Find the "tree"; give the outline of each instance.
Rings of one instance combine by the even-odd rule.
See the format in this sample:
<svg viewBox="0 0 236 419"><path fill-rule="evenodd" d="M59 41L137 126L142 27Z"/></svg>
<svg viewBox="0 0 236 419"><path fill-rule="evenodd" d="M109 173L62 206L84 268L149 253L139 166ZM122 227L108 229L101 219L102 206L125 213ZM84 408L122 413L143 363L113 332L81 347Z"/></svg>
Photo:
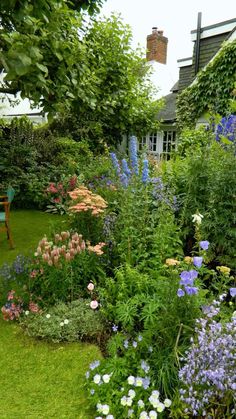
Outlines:
<svg viewBox="0 0 236 419"><path fill-rule="evenodd" d="M132 133L141 135L152 129L157 129L158 125L156 116L162 102L155 100L156 89L150 81L151 68L143 57L145 55L141 49L134 50L131 46L132 35L130 27L124 24L119 16L113 15L109 18L101 18L91 23L84 36L83 41L86 51L87 68L89 69L81 80L86 100L81 95L71 100L69 113L62 103L61 112L57 124L59 123L61 128L67 129L67 133L73 133L73 137L77 140L83 138L89 139L93 142L104 139L109 143L120 141L122 133Z"/></svg>
<svg viewBox="0 0 236 419"><path fill-rule="evenodd" d="M40 104L45 111L55 111L59 102L71 99L71 97L83 95L80 83L81 74L86 73L86 62L84 65L85 48L81 40L83 28L83 15L82 11L86 9L91 15L97 11L103 0L15 0L1 0L0 5L0 72L4 70L6 74L3 84L0 88L0 92L15 94L20 91L22 99L26 97L32 100L34 104Z"/></svg>

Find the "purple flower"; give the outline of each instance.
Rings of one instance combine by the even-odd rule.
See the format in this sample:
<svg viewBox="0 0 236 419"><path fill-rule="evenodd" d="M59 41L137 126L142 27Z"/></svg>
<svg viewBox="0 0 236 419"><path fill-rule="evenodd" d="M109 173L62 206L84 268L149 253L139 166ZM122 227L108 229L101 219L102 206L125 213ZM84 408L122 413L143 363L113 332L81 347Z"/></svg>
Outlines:
<svg viewBox="0 0 236 419"><path fill-rule="evenodd" d="M193 279L192 276L190 272L191 271L184 271L182 272L181 272L180 276L181 280L180 281L180 285L181 285L188 286L186 285L192 286L193 284L194 277Z"/></svg>
<svg viewBox="0 0 236 419"><path fill-rule="evenodd" d="M119 163L115 153L110 153L111 161L112 159L113 166L117 174L119 175L121 171Z"/></svg>
<svg viewBox="0 0 236 419"><path fill-rule="evenodd" d="M145 183L146 183L150 180L149 175L148 160L146 159L144 160L143 161L142 177L142 182Z"/></svg>
<svg viewBox="0 0 236 419"><path fill-rule="evenodd" d="M185 290L188 295L194 295L198 293L198 288L196 287L191 287L187 286L186 285Z"/></svg>
<svg viewBox="0 0 236 419"><path fill-rule="evenodd" d="M127 350L129 343L130 342L126 339L124 342L124 346Z"/></svg>
<svg viewBox="0 0 236 419"><path fill-rule="evenodd" d="M178 297L183 297L185 294L184 290L182 289L178 289L177 294Z"/></svg>
<svg viewBox="0 0 236 419"><path fill-rule="evenodd" d="M93 370L99 366L100 365L100 361L98 360L96 360L90 364L89 368L92 370Z"/></svg>
<svg viewBox="0 0 236 419"><path fill-rule="evenodd" d="M135 349L137 346L137 342L135 341L133 341L132 345Z"/></svg>
<svg viewBox="0 0 236 419"><path fill-rule="evenodd" d="M146 389L149 387L150 383L150 378L148 377L144 377L142 381L143 381L143 388Z"/></svg>
<svg viewBox="0 0 236 419"><path fill-rule="evenodd" d="M196 256L194 257L193 258L193 262L194 266L198 267L199 269L202 265L203 259L203 257L198 256L198 257Z"/></svg>
<svg viewBox="0 0 236 419"><path fill-rule="evenodd" d="M123 171L126 175L127 176L129 177L131 175L131 171L128 166L128 164L126 160L127 159L122 159L122 167Z"/></svg>
<svg viewBox="0 0 236 419"><path fill-rule="evenodd" d="M130 140L129 148L130 154L130 159L132 168L134 172L134 173L138 175L139 170L138 168L138 164L137 147L137 141L135 136L132 136Z"/></svg>
<svg viewBox="0 0 236 419"><path fill-rule="evenodd" d="M233 298L234 297L236 296L236 288L230 288L230 294Z"/></svg>
<svg viewBox="0 0 236 419"><path fill-rule="evenodd" d="M113 325L112 328L113 332L117 332L118 330L118 326L117 325Z"/></svg>
<svg viewBox="0 0 236 419"><path fill-rule="evenodd" d="M199 242L201 249L206 250L208 250L209 246L210 243L207 241L200 241L200 244Z"/></svg>

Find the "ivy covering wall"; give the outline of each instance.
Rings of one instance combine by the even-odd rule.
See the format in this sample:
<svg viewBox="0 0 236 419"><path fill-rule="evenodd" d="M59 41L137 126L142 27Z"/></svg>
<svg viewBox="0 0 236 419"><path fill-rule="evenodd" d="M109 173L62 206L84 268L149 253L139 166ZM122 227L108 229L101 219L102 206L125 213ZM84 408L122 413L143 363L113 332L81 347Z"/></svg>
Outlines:
<svg viewBox="0 0 236 419"><path fill-rule="evenodd" d="M236 74L236 40L234 41L225 43L220 51L215 57L197 76L196 81L182 92L179 95L177 99L177 118L178 128L181 130L186 127L190 128L194 127L198 118L205 112L217 113L222 115L225 115L229 109L230 103L230 99L232 99L235 92Z"/></svg>

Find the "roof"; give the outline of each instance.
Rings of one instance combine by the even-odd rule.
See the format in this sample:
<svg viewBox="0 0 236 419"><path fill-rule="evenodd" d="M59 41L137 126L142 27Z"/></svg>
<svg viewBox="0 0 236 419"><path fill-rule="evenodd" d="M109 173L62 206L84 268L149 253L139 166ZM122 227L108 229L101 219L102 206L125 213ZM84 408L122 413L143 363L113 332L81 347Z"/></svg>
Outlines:
<svg viewBox="0 0 236 419"><path fill-rule="evenodd" d="M177 92L173 92L163 97L165 104L163 108L158 112L157 118L158 120L162 120L164 122L171 122L175 121L176 117L176 102ZM177 83L173 86L174 87L175 87Z"/></svg>

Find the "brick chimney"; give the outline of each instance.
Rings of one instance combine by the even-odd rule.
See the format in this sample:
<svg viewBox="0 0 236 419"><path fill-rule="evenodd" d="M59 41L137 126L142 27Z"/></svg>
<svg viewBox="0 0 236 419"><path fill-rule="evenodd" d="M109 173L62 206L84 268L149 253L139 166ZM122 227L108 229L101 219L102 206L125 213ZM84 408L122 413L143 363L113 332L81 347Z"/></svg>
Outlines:
<svg viewBox="0 0 236 419"><path fill-rule="evenodd" d="M158 29L157 27L153 27L152 30L152 34L147 36L147 50L146 57L147 61L156 61L162 64L166 64L167 58L167 50L168 38L164 37L163 35L163 31Z"/></svg>

